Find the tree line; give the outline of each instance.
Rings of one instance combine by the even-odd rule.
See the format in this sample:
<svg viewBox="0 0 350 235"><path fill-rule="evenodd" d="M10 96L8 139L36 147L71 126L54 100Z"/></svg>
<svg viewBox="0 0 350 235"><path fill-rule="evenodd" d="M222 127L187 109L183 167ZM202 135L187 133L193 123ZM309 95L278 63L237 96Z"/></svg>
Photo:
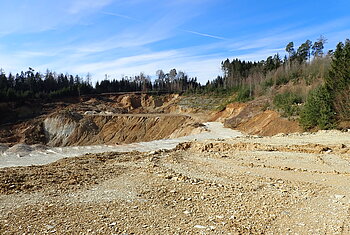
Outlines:
<svg viewBox="0 0 350 235"><path fill-rule="evenodd" d="M177 72L177 69L171 69L167 74L162 70L157 70L155 79L152 83L151 77L142 73L138 75L131 77L124 76L119 80L115 79L111 80L106 79L100 82L97 82L95 86L96 90L95 89L96 93L123 92L145 91L145 92L149 91L174 92L185 92L189 90L197 89L201 86L197 79L198 78L191 78L185 73L181 71Z"/></svg>
<svg viewBox="0 0 350 235"><path fill-rule="evenodd" d="M256 86L270 78L272 73L274 73L278 70L284 70L284 75L299 76L296 74L289 73L289 71L293 70L297 67L311 63L311 56L313 56L313 60L321 59L324 58L324 45L327 40L322 36L313 43L309 40L307 40L301 44L297 51L294 47L294 42L289 42L285 49L288 55L286 55L282 58L278 53L272 56L268 56L266 60L258 61L248 61L237 59L231 60L227 59L221 62L221 67L223 72L223 76L219 76L212 81L207 83L206 85L210 90L221 89L228 89L235 87L249 86L251 90L255 86ZM279 81L273 81L279 85L283 84L289 81L292 77L284 77L279 79ZM333 54L333 51L331 50L327 53L326 57L330 58Z"/></svg>
<svg viewBox="0 0 350 235"><path fill-rule="evenodd" d="M0 101L4 102L15 101L21 101L31 99L47 99L71 97L89 94L97 94L115 92L151 91L172 92L183 92L188 90L197 89L200 85L196 78L189 78L188 75L181 71L177 72L175 68L166 73L161 70L157 71L157 78L152 82L150 77L142 73L132 77L123 77L119 80L115 79L111 80L107 79L97 82L94 87L90 81L91 79L89 74L84 78L67 74L60 74L47 70L44 75L30 68L25 72L17 73L16 75L6 74L2 69L0 72Z"/></svg>
<svg viewBox="0 0 350 235"><path fill-rule="evenodd" d="M9 74L7 76L3 70L0 71L0 101L20 101L30 99L63 98L61 97L77 96L81 94L87 94L93 92L93 88L88 81L78 76L67 75L61 74L57 74L48 70L44 75L29 67L28 71L15 74L16 75Z"/></svg>

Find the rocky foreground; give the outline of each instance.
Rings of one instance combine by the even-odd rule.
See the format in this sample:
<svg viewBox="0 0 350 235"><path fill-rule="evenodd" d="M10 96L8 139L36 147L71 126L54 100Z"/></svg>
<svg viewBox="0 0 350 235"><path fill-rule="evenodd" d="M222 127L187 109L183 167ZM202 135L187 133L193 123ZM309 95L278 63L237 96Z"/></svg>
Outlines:
<svg viewBox="0 0 350 235"><path fill-rule="evenodd" d="M127 153L109 153L90 155L60 160L49 165L0 169L0 234L7 234L195 234L350 234L350 132L324 131L313 134L304 134L282 135L271 137L245 137L229 140L218 140L183 143L173 150L144 153L135 152Z"/></svg>

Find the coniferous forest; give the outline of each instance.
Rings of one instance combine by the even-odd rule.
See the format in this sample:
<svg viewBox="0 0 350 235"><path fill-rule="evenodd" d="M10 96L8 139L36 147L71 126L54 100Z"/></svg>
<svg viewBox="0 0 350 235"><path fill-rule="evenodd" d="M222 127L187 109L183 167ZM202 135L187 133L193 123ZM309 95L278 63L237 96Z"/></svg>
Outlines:
<svg viewBox="0 0 350 235"><path fill-rule="evenodd" d="M142 73L136 76L110 80L105 79L94 84L91 83L91 76L81 77L77 75L59 74L48 70L43 74L31 68L27 71L15 74L7 74L1 69L0 74L0 102L16 102L31 99L47 100L68 97L75 97L88 94L95 94L119 92L130 92L141 91L145 92L156 91L174 93L220 95L235 95L237 101L245 102L264 95L272 96L274 107L287 117L298 116L301 124L306 130L315 127L326 129L335 127L339 120L350 121L350 39L338 44L335 50L324 52L324 46L327 40L322 36L314 42L307 40L296 49L292 41L285 46L286 54L283 58L278 54L273 55L261 61L247 61L236 59L225 59L221 64L223 75L201 85L196 78L190 78L186 73L173 69L166 73L160 69L156 73L156 78L151 79L151 77ZM310 87L306 93L289 91L275 94L275 89L288 84L301 87Z"/></svg>

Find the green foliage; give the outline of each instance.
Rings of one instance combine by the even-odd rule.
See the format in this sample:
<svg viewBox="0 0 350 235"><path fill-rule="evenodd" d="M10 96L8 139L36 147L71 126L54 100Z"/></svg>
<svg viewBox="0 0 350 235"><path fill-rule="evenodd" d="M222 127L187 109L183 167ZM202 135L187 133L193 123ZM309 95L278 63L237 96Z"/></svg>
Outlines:
<svg viewBox="0 0 350 235"><path fill-rule="evenodd" d="M49 71L44 75L38 72L34 74L34 70L30 67L29 70L15 75L9 74L7 77L2 71L0 74L0 102L10 102L8 101L21 102L30 99L44 99L68 97L78 95L77 89L80 88L80 95L92 93L93 89L90 83L86 82L77 75L74 79L72 75L57 74Z"/></svg>
<svg viewBox="0 0 350 235"><path fill-rule="evenodd" d="M146 76L142 73L139 75L132 77L124 77L120 80L110 80L106 79L96 83L96 88L93 88L89 81L90 81L90 75L88 74L86 81L78 76L73 77L72 75L57 74L49 71L44 75L39 73L34 73L34 69L30 68L27 72L22 72L13 76L10 73L7 77L0 69L0 102L4 102L13 101L17 102L32 98L39 99L57 99L67 97L71 97L95 93L125 92L144 91L167 92L167 93L178 92L180 93L187 90L200 91L202 86L197 82L197 78L190 78L183 72L172 69L169 73L159 72L159 78L152 82L150 76Z"/></svg>
<svg viewBox="0 0 350 235"><path fill-rule="evenodd" d="M305 43L301 44L302 45L298 48L297 53L297 58L300 64L301 63L302 63L306 61L310 58L310 50L312 46L312 42L309 40L308 39Z"/></svg>
<svg viewBox="0 0 350 235"><path fill-rule="evenodd" d="M289 53L289 57L292 58L296 55L295 54L294 43L293 42L289 42L287 45L285 50Z"/></svg>
<svg viewBox="0 0 350 235"><path fill-rule="evenodd" d="M227 105L235 102L237 100L232 98L228 98L226 99L222 102L221 102L219 106L217 106L216 110L219 111L223 111L226 107Z"/></svg>
<svg viewBox="0 0 350 235"><path fill-rule="evenodd" d="M315 57L315 59L308 64L309 65L303 67L302 71L300 76L305 80L307 85L311 84L315 81L319 79L322 79L328 76L328 73L330 69L331 59L330 57L322 57L324 58L319 57Z"/></svg>
<svg viewBox="0 0 350 235"><path fill-rule="evenodd" d="M277 86L287 84L289 81L290 80L289 77L285 76L279 76L278 78L277 76L276 83Z"/></svg>
<svg viewBox="0 0 350 235"><path fill-rule="evenodd" d="M270 108L270 104L267 102L262 106L261 111L265 111L269 109Z"/></svg>
<svg viewBox="0 0 350 235"><path fill-rule="evenodd" d="M308 130L309 129L316 127L323 129L329 129L334 127L334 111L332 105L332 97L328 89L324 86L320 86L314 90L309 93L307 100L301 112L300 117L300 123L304 129Z"/></svg>
<svg viewBox="0 0 350 235"><path fill-rule="evenodd" d="M330 93L332 97L332 103L336 113L337 113L337 118L341 120L350 120L350 41L348 38L345 43L339 43L335 52L333 58L331 65L331 69L329 73L325 80L325 84Z"/></svg>
<svg viewBox="0 0 350 235"><path fill-rule="evenodd" d="M319 39L317 39L317 41L313 44L312 49L312 54L315 58L320 57L322 57L324 53L323 51L324 47L325 42L326 44L327 39L326 39L321 35Z"/></svg>
<svg viewBox="0 0 350 235"><path fill-rule="evenodd" d="M273 86L274 85L274 81L270 78L270 79L265 80L262 85L264 90L266 90L268 88Z"/></svg>
<svg viewBox="0 0 350 235"><path fill-rule="evenodd" d="M247 86L241 86L243 87L239 87L237 91L237 95L235 100L239 102L246 102L250 100L251 100L251 92L249 87Z"/></svg>
<svg viewBox="0 0 350 235"><path fill-rule="evenodd" d="M302 103L302 97L294 93L290 92L285 92L287 93L277 94L274 98L273 103L276 109L280 111L282 114L282 116L288 117L298 115L300 111L298 104Z"/></svg>

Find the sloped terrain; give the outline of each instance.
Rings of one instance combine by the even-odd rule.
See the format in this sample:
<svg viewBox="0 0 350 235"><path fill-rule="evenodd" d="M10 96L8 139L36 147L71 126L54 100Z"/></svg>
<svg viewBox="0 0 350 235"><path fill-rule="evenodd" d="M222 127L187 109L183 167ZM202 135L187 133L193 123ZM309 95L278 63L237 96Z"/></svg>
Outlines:
<svg viewBox="0 0 350 235"><path fill-rule="evenodd" d="M75 113L51 115L44 120L44 130L47 136L47 144L50 146L77 146L103 144L114 144L129 143L162 139L170 137L178 137L190 134L193 130L199 126L191 117L180 115L167 115L163 114L153 115L139 115L135 114L117 115L87 115L81 116Z"/></svg>
<svg viewBox="0 0 350 235"><path fill-rule="evenodd" d="M43 144L51 146L69 146L103 144L117 144L156 140L170 137L174 138L190 134L195 129L199 126L198 117L193 118L183 112L177 108L176 103L179 99L178 95L151 96L147 95L123 94L125 95L116 95L89 97L82 98L80 102L68 104L55 103L51 104L43 111L42 115L27 121L21 121L17 123L4 125L0 129L0 143L6 144L10 146L17 144L26 144L30 145L39 144Z"/></svg>
<svg viewBox="0 0 350 235"><path fill-rule="evenodd" d="M273 110L264 110L267 100L263 98L244 103L237 102L233 103L227 105L224 110L218 112L212 117L211 121L219 121L223 122L225 126L230 128L239 130L247 134L266 136L272 136L281 133L293 133L302 132L302 129L297 121L293 120L288 120L287 118L283 118L280 114Z"/></svg>
<svg viewBox="0 0 350 235"><path fill-rule="evenodd" d="M173 150L144 153L107 153L66 159L44 166L21 167L0 169L1 194L0 195L0 234L27 233L50 233L65 234L69 233L104 234L267 234L348 234L350 223L349 209L350 187L349 183L350 165L350 132L324 131L313 134L298 134L259 138L248 136L225 141L217 140L183 143Z"/></svg>

